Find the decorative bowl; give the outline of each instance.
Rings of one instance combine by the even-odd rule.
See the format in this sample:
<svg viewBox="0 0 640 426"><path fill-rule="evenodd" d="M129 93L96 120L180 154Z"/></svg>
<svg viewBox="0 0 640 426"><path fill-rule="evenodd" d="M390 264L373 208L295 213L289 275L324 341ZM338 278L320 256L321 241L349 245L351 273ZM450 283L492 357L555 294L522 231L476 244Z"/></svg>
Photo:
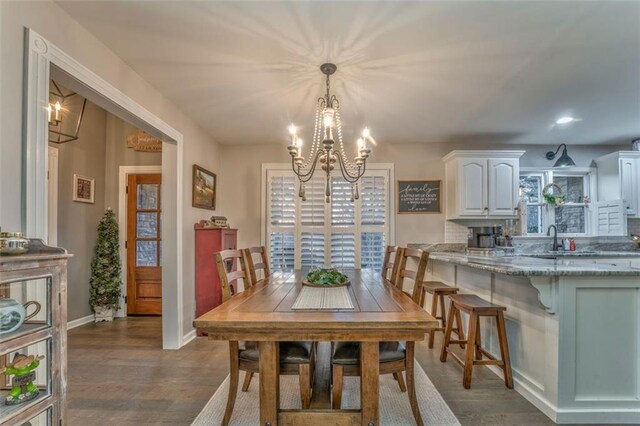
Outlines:
<svg viewBox="0 0 640 426"><path fill-rule="evenodd" d="M316 268L311 270L303 280L303 285L314 287L323 287L325 288L346 286L351 285L347 275L344 274L336 268Z"/></svg>
<svg viewBox="0 0 640 426"><path fill-rule="evenodd" d="M349 286L351 284L349 280L346 281L341 283L316 284L310 282L305 279L301 283L305 286L311 287L326 288Z"/></svg>
<svg viewBox="0 0 640 426"><path fill-rule="evenodd" d="M29 240L25 238L23 234L19 232L2 232L0 235L0 255L14 255L23 254L28 251Z"/></svg>

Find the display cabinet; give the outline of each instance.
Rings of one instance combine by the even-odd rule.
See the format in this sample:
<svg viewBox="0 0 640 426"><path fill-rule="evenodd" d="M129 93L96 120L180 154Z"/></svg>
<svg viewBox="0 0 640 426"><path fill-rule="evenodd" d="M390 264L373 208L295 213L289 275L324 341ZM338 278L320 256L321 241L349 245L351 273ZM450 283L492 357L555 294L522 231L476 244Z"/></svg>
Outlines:
<svg viewBox="0 0 640 426"><path fill-rule="evenodd" d="M0 376L0 425L21 425L28 424L32 426L60 425L65 423L65 401L67 382L66 340L67 260L70 256L64 249L45 246L41 240L29 239L29 250L26 254L10 256L0 256L0 366L10 366L9 370Z"/></svg>

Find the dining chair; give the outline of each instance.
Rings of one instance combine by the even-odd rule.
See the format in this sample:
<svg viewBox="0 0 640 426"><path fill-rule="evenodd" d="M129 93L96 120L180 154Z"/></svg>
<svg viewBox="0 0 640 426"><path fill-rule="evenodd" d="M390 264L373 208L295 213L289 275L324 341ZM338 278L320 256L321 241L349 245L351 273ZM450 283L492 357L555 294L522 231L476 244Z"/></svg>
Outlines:
<svg viewBox="0 0 640 426"><path fill-rule="evenodd" d="M312 380L314 375L315 355L312 342L281 342L279 346L280 364L280 375L299 375L301 404L303 408L309 408L311 399ZM247 342L229 341L230 367L229 392L222 424L228 425L232 415L238 390L239 376L240 371L245 371L245 378L242 391L247 392L253 373L259 373L259 352L256 342ZM226 250L214 254L222 289L223 304L235 297L231 289L231 283L243 279L245 290L250 289L253 285L248 278L245 253L243 250Z"/></svg>
<svg viewBox="0 0 640 426"><path fill-rule="evenodd" d="M397 274L401 256L402 248L397 246L386 246L382 269L382 278L390 282L395 285L397 278Z"/></svg>
<svg viewBox="0 0 640 426"><path fill-rule="evenodd" d="M249 278L252 282L254 286L258 281L257 271L262 271L261 279L265 279L271 275L268 257L266 249L263 245L259 247L253 247L244 249L245 263L249 272ZM257 262L254 262L254 255L259 255L261 259Z"/></svg>
<svg viewBox="0 0 640 426"><path fill-rule="evenodd" d="M410 403L416 424L423 425L416 397L414 371L414 362L415 342L410 341L404 342L393 341L395 342L379 342L379 369L380 375L387 374L393 374L402 392L408 391ZM360 344L356 342L335 342L332 353L332 409L340 409L341 404L344 376L360 376ZM428 253L418 249L400 249L396 288L402 291L402 285L405 278L413 279L414 287L411 297L414 302L419 305L420 298L422 294L422 283L428 260ZM417 266L413 271L408 263L408 259L417 262ZM403 376L403 371L406 375L406 385Z"/></svg>

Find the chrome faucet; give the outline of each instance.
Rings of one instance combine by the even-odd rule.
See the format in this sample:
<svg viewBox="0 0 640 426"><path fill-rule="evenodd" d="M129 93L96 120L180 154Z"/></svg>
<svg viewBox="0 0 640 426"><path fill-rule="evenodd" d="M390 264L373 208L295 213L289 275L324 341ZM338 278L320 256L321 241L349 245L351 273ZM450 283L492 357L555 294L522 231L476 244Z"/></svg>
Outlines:
<svg viewBox="0 0 640 426"><path fill-rule="evenodd" d="M548 228L546 236L551 236L551 230L553 227L553 241L552 250L557 252L560 248L560 244L558 243L557 232L557 227L554 225L550 225Z"/></svg>

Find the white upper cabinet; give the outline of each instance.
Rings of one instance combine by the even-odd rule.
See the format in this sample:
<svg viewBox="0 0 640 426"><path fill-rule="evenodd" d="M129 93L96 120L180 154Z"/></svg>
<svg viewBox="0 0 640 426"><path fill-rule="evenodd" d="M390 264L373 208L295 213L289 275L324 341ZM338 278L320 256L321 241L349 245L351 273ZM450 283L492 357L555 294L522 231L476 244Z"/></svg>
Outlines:
<svg viewBox="0 0 640 426"><path fill-rule="evenodd" d="M453 151L445 157L446 214L447 219L490 218L513 218L517 216L519 173L519 159L525 151Z"/></svg>
<svg viewBox="0 0 640 426"><path fill-rule="evenodd" d="M598 180L598 201L609 201L618 199L622 199L626 213L630 217L640 217L640 152L632 151L620 151L600 157L596 159Z"/></svg>
<svg viewBox="0 0 640 426"><path fill-rule="evenodd" d="M476 216L485 214L488 209L487 196L487 160L465 159L460 160L458 177L460 184L460 216Z"/></svg>
<svg viewBox="0 0 640 426"><path fill-rule="evenodd" d="M496 216L503 216L516 215L517 211L519 188L519 159L488 159L489 215Z"/></svg>

